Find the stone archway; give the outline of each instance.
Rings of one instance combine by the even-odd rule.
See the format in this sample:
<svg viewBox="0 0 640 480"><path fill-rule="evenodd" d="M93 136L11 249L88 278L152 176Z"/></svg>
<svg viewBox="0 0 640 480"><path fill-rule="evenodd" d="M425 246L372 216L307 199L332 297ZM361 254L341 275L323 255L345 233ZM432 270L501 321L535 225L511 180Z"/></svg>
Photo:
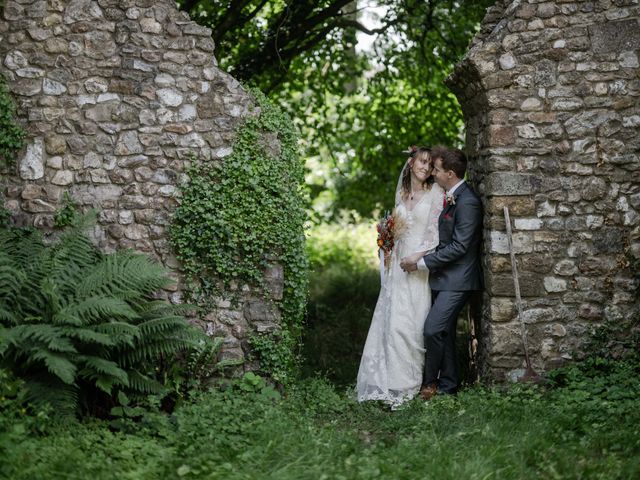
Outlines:
<svg viewBox="0 0 640 480"><path fill-rule="evenodd" d="M637 281L627 267L626 255L640 256L640 89L640 7L632 2L541 2L519 0L498 2L488 12L468 52L447 81L463 108L467 129L466 148L471 160L470 175L485 205L484 233L486 290L484 294L480 346L483 376L499 380L521 376L524 363L502 207L509 206L514 228L514 246L517 256L530 350L535 369L542 372L572 359L589 328L604 321L616 321L638 313Z"/></svg>

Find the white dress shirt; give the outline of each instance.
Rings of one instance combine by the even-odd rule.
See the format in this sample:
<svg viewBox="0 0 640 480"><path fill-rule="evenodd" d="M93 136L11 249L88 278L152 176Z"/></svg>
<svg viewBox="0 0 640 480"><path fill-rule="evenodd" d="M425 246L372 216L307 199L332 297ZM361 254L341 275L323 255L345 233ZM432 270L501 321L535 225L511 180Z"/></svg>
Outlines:
<svg viewBox="0 0 640 480"><path fill-rule="evenodd" d="M455 192L458 187L464 183L464 178L457 183L450 189L447 191L445 191L445 199L446 197L447 196L451 196ZM425 263L424 258L425 257L421 257L417 262L417 269L420 270L428 270L428 268Z"/></svg>

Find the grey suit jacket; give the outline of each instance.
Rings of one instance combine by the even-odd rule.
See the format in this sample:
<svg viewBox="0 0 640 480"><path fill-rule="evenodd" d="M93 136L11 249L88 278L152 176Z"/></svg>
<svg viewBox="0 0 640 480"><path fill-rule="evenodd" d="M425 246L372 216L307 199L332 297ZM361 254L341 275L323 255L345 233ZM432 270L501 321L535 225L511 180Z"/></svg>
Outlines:
<svg viewBox="0 0 640 480"><path fill-rule="evenodd" d="M455 205L446 205L439 218L439 244L434 253L424 256L424 262L430 272L430 287L436 291L467 291L480 290L484 287L480 263L480 248L482 232L482 205L480 200L470 187L465 182L454 191Z"/></svg>

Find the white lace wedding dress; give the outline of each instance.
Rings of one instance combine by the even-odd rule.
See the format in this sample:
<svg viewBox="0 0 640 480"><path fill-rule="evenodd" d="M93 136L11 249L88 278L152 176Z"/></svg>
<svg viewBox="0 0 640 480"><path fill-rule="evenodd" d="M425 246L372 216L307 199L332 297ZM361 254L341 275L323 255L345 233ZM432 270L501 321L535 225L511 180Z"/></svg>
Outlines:
<svg viewBox="0 0 640 480"><path fill-rule="evenodd" d="M395 407L414 397L421 387L425 354L423 334L423 326L431 304L431 293L428 281L428 272L423 270L407 273L400 269L400 259L420 251L424 252L434 249L438 243L438 218L442 209L443 190L435 184L423 196L410 212L400 199L396 202L395 215L406 222L406 227L400 238L395 238L395 245L384 273L380 292L361 359L356 386L358 401L381 400Z"/></svg>

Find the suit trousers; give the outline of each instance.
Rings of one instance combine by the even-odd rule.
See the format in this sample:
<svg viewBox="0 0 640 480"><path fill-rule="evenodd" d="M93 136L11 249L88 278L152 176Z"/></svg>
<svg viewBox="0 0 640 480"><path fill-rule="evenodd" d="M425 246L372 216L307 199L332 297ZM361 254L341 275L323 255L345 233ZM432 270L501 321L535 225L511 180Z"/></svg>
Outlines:
<svg viewBox="0 0 640 480"><path fill-rule="evenodd" d="M429 385L433 383L437 383L439 391L446 393L456 393L458 386L458 370L456 354L456 326L458 316L471 295L473 291L432 291L432 306L427 316L424 327L424 334L426 354L423 381L423 385Z"/></svg>

